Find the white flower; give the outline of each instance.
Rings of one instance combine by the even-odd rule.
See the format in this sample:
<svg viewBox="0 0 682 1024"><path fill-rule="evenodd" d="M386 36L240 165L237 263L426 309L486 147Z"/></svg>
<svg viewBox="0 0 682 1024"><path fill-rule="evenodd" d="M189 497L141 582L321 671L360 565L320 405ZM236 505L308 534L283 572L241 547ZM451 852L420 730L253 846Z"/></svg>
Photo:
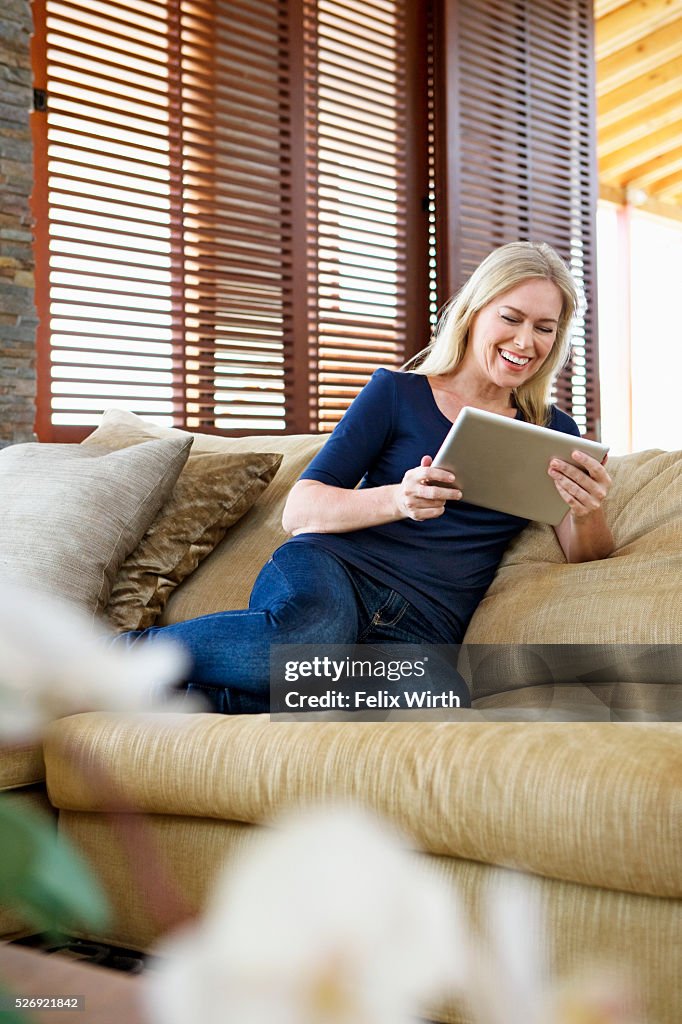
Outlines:
<svg viewBox="0 0 682 1024"><path fill-rule="evenodd" d="M541 905L538 885L522 875L500 870L492 876L486 906L484 934L469 942L466 953L467 996L476 1024L643 1024L636 994L621 973L605 965L596 965L590 976L574 977L558 985L550 981L549 947L550 939Z"/></svg>
<svg viewBox="0 0 682 1024"><path fill-rule="evenodd" d="M152 708L171 684L180 679L186 667L186 658L175 645L158 643L127 648L122 645L109 646L110 634L79 609L63 601L18 585L0 584L0 740L21 741L38 737L47 722L57 717L87 710L136 710Z"/></svg>
<svg viewBox="0 0 682 1024"><path fill-rule="evenodd" d="M225 871L207 902L207 911L202 923L176 938L163 950L158 969L148 972L148 999L154 1020L162 1024L237 1022L241 1024L399 1024L413 1019L412 1014L458 983L459 915L451 890L429 874L415 854L409 853L389 830L358 810L318 810L260 834L237 864Z"/></svg>
<svg viewBox="0 0 682 1024"><path fill-rule="evenodd" d="M472 1007L477 1024L549 1024L550 1018L546 1016L548 985L548 954L544 922L536 889L523 875L500 871L492 875L484 911L483 934L470 939L467 950L467 997Z"/></svg>

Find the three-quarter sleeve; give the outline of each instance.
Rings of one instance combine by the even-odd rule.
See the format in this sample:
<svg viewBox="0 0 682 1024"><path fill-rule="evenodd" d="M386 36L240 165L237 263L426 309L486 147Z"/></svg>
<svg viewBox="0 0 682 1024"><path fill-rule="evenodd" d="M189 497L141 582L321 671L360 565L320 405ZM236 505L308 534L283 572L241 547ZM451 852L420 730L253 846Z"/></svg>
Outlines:
<svg viewBox="0 0 682 1024"><path fill-rule="evenodd" d="M392 372L385 369L378 369L352 403L320 451L301 475L301 479L308 479L339 487L354 488L370 468L375 460L389 443L394 427L396 408L396 390Z"/></svg>

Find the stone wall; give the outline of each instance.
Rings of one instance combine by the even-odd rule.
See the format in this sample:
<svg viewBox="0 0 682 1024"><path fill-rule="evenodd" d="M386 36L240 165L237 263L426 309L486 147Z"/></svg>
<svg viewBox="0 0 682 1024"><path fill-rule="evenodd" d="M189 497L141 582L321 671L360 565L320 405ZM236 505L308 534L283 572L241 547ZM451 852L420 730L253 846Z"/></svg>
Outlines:
<svg viewBox="0 0 682 1024"><path fill-rule="evenodd" d="M35 415L35 340L37 321L34 304L34 260L32 248L32 220L29 205L33 173L29 114L32 104L32 78L30 62L30 40L32 24L29 0L0 0L0 442L32 440Z"/></svg>

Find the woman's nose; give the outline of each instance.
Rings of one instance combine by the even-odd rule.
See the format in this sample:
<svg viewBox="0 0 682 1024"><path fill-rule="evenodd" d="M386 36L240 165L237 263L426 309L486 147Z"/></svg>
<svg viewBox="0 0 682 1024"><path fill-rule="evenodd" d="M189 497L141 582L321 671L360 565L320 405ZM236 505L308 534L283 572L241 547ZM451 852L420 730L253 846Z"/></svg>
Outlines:
<svg viewBox="0 0 682 1024"><path fill-rule="evenodd" d="M533 341L533 331L532 324L524 321L517 325L517 328L515 336L515 343L520 348L527 348L532 347Z"/></svg>

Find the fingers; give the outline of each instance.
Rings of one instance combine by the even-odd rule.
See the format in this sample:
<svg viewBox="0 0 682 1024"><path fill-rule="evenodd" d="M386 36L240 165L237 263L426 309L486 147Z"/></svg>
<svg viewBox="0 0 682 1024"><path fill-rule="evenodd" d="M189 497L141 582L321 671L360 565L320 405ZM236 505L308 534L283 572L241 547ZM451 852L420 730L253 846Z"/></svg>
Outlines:
<svg viewBox="0 0 682 1024"><path fill-rule="evenodd" d="M591 456L577 450L572 453L572 459L591 477L597 479L607 479L610 484L610 479L604 467L608 455L605 455L603 460L599 462Z"/></svg>
<svg viewBox="0 0 682 1024"><path fill-rule="evenodd" d="M432 466L430 458L427 456L423 458L420 466L410 470L405 475L404 480L416 481L420 484L437 485L445 486L451 488L455 486L455 475L448 470ZM425 472L426 468L429 472Z"/></svg>
<svg viewBox="0 0 682 1024"><path fill-rule="evenodd" d="M440 517L445 511L445 502L435 505L431 505L423 507L412 504L405 504L405 517L413 520L419 522Z"/></svg>
<svg viewBox="0 0 682 1024"><path fill-rule="evenodd" d="M575 451L573 457L579 465L558 459L552 459L549 466L550 475L555 476L559 474L573 481L586 490L593 490L597 493L603 491L602 500L606 495L611 484L611 478L603 465L591 457Z"/></svg>
<svg viewBox="0 0 682 1024"><path fill-rule="evenodd" d="M461 492L455 485L455 475L446 470L432 467L430 456L424 456L421 461L421 465L407 472L404 477L400 488L399 507L404 516L419 521L440 516L445 510L445 501L461 499ZM424 473L428 468L428 476Z"/></svg>
<svg viewBox="0 0 682 1024"><path fill-rule="evenodd" d="M447 500L459 500L462 496L461 491L453 486L438 486L422 479L417 481L406 481L403 491L406 505L411 508L422 509L439 506L443 509Z"/></svg>
<svg viewBox="0 0 682 1024"><path fill-rule="evenodd" d="M436 486L430 481L422 481L416 485L416 487L413 492L416 497L422 501L430 502L433 501L444 502L450 500L459 500L462 495L460 490L451 485Z"/></svg>
<svg viewBox="0 0 682 1024"><path fill-rule="evenodd" d="M575 514L583 516L592 513L600 507L607 495L611 484L611 479L603 465L591 457L576 451L572 456L579 465L556 459L551 460L548 472L553 479L558 492Z"/></svg>

